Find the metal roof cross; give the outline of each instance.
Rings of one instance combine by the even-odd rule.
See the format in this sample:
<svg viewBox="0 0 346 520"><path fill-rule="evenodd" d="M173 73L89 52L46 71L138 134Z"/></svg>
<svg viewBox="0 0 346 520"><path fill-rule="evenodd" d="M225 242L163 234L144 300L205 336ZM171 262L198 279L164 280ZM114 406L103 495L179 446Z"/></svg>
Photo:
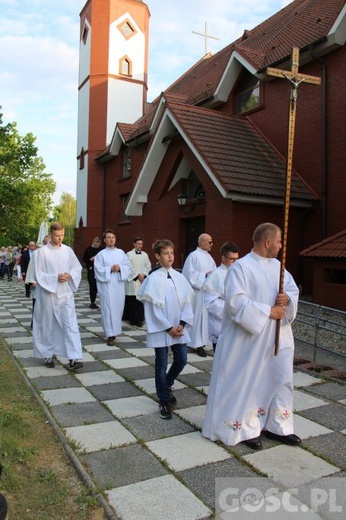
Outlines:
<svg viewBox="0 0 346 520"><path fill-rule="evenodd" d="M207 53L207 48L208 38L211 39L220 40L220 38L214 36L208 35L207 30L207 24L205 21L205 29L204 33L196 32L198 31L192 31L192 33L202 36L205 38L205 56Z"/></svg>

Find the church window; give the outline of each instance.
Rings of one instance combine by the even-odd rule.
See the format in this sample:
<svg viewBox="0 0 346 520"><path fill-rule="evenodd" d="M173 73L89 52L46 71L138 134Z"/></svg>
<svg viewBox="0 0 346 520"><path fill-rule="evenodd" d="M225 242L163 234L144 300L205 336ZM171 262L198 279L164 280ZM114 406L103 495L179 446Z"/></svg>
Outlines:
<svg viewBox="0 0 346 520"><path fill-rule="evenodd" d="M137 31L135 29L132 23L127 19L121 23L117 26L119 30L122 34L125 39L127 40L129 39L136 34Z"/></svg>
<svg viewBox="0 0 346 520"><path fill-rule="evenodd" d="M83 147L82 146L79 158L79 168L80 170L84 169L85 165L85 152Z"/></svg>
<svg viewBox="0 0 346 520"><path fill-rule="evenodd" d="M126 55L119 60L119 74L122 75L131 76L132 74L132 62Z"/></svg>
<svg viewBox="0 0 346 520"><path fill-rule="evenodd" d="M200 202L202 202L205 198L205 191L203 186L196 175L195 174L193 170L192 169L187 179L187 196L188 200L196 200L196 199Z"/></svg>
<svg viewBox="0 0 346 520"><path fill-rule="evenodd" d="M345 285L346 283L346 270L344 269L326 269L325 272L325 282L332 284L340 284Z"/></svg>
<svg viewBox="0 0 346 520"><path fill-rule="evenodd" d="M121 195L121 203L122 211L121 220L122 222L131 220L130 219L130 218L125 212L129 198L129 194L123 194L125 195Z"/></svg>
<svg viewBox="0 0 346 520"><path fill-rule="evenodd" d="M84 46L86 43L89 31L89 29L87 25L85 24L83 29L81 38L83 42Z"/></svg>
<svg viewBox="0 0 346 520"><path fill-rule="evenodd" d="M129 177L131 174L131 149L127 147L124 150L123 172L123 177Z"/></svg>
<svg viewBox="0 0 346 520"><path fill-rule="evenodd" d="M250 73L246 71L241 78L237 86L236 91L236 110L238 114L242 114L246 112L250 111L260 106L260 83L258 79Z"/></svg>

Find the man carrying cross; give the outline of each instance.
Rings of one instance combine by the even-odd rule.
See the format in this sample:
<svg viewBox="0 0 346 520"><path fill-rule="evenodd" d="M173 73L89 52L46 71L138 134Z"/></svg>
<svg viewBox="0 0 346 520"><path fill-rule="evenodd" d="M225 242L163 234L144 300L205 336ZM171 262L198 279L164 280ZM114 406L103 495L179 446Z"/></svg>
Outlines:
<svg viewBox="0 0 346 520"><path fill-rule="evenodd" d="M281 229L273 223L263 223L256 228L253 235L254 246L251 252L236 262L227 274L225 282L225 307L220 335L215 353L202 435L214 441L219 440L230 447L244 441L251 449L262 450L261 433L264 429L267 437L289 445L300 445L301 439L293 433L293 365L294 343L291 324L296 315L299 291L291 275L285 270L284 292L278 294L278 280L280 269L280 262L276 258L281 248ZM276 320L281 320L280 350L277 356L273 356L276 327Z"/></svg>

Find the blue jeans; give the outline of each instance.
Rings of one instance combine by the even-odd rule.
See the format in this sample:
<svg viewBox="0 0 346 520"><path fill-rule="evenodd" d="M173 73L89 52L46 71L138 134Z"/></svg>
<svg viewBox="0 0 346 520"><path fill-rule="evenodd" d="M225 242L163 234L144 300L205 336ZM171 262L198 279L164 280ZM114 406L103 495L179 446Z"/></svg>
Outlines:
<svg viewBox="0 0 346 520"><path fill-rule="evenodd" d="M155 382L157 395L160 401L169 402L170 394L169 388L173 385L176 378L181 372L187 363L187 344L176 344L171 346L171 348L173 355L173 362L167 374L168 354L168 347L163 347L155 348Z"/></svg>

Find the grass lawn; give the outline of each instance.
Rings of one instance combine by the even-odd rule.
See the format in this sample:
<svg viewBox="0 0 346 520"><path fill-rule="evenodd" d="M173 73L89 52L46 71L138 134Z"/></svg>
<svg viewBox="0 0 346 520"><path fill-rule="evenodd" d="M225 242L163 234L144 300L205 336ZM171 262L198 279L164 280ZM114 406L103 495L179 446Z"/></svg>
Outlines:
<svg viewBox="0 0 346 520"><path fill-rule="evenodd" d="M106 518L103 510L98 501L80 480L74 468L35 397L34 397L0 339L0 461L3 467L3 472L0 484L0 491L8 500L9 520L102 520Z"/></svg>

